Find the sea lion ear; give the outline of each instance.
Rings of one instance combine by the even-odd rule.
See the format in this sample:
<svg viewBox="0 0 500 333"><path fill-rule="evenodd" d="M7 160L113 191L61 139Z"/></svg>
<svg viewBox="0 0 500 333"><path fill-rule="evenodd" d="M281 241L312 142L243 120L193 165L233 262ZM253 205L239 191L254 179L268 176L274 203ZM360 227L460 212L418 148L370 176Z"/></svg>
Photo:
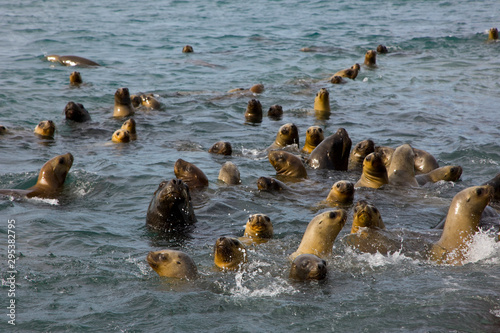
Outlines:
<svg viewBox="0 0 500 333"><path fill-rule="evenodd" d="M466 202L470 202L470 198L471 200L470 196L468 196Z"/></svg>

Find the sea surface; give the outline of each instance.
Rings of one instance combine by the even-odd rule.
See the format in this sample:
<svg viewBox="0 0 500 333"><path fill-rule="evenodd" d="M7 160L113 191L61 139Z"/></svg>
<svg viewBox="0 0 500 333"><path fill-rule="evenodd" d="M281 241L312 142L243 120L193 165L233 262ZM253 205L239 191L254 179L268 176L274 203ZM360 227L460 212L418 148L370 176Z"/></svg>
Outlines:
<svg viewBox="0 0 500 333"><path fill-rule="evenodd" d="M54 156L71 152L75 160L58 199L30 199L0 198L1 332L500 332L500 244L485 230L475 236L466 261L462 266L440 265L399 251L388 255L358 253L341 241L351 228L353 205L343 206L350 214L327 259L328 275L325 281L300 283L289 280L289 255L297 249L308 222L318 214L335 208L322 203L336 180L358 181L359 171L308 170L308 180L287 182L292 191L281 193L259 192L255 181L261 176L276 177L265 151L283 124L295 123L303 146L307 127L320 125L328 136L345 127L353 143L372 138L376 145L395 147L405 143L430 152L441 165L460 165L464 171L459 182L440 182L417 188L356 189L354 202L367 199L379 209L387 229L405 242L411 238L437 240L441 231L432 229L446 214L452 198L463 189L486 182L500 172L500 42L487 42L488 29L499 26L500 1L369 0L309 1L78 1L2 0L0 6L0 123L9 129L0 139L0 189L25 189L35 184L41 166ZM161 181L175 178L173 167L179 157L196 165L208 176L209 189L191 192L197 221L194 230L184 237L161 238L145 229L145 216L151 197ZM218 236L241 236L248 216L259 212L270 216L276 236L267 243L247 247L248 263L237 272L222 272L214 268L212 250ZM125 144L113 144L110 136L125 120L112 117L115 90L126 86L131 93L152 92L163 104L163 110L136 110L138 140ZM201 277L193 281L160 278L145 261L148 252L167 248L182 250L194 259ZM365 52L385 44L390 53L377 55L377 68L362 66L357 78L339 86L327 81L333 73L364 61ZM44 59L50 54L82 56L103 65L98 67L66 67ZM8 227L15 220L15 297L9 296ZM93 119L85 123L66 122L63 111L69 100L83 104ZM228 160L236 164L241 174L241 185L229 186L217 180L220 166ZM321 87L329 89L332 114L318 118L313 109L314 97ZM249 99L259 99L265 112L262 124L246 124L244 114ZM32 131L40 120L54 120L57 130L53 139L38 138ZM211 145L220 140L231 142L234 154L228 157L207 153ZM267 109L277 103L285 110L281 121L267 118ZM258 82L265 86L264 93L227 92L236 88L247 89ZM78 69L85 83L79 87L69 86L69 74ZM15 326L8 323L9 305L15 300ZM194 48L194 53L181 53L187 43Z"/></svg>

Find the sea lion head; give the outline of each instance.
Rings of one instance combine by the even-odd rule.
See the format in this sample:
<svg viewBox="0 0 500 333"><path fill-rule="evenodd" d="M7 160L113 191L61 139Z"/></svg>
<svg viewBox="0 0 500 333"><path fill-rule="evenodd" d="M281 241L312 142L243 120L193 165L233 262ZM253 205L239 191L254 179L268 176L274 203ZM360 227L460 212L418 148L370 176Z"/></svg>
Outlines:
<svg viewBox="0 0 500 333"><path fill-rule="evenodd" d="M183 252L174 250L160 250L162 251L149 252L146 259L151 268L160 276L165 277L187 279L189 280L197 277L197 268L193 260L188 255Z"/></svg>
<svg viewBox="0 0 500 333"><path fill-rule="evenodd" d="M294 144L299 145L299 138L298 129L296 125L292 123L288 123L281 126L278 132L274 143L281 147L285 147L285 146Z"/></svg>
<svg viewBox="0 0 500 333"><path fill-rule="evenodd" d="M364 160L367 155L375 151L374 141L368 139L360 142L356 144L351 152L350 157L350 162L352 167L355 168L359 166L362 166Z"/></svg>
<svg viewBox="0 0 500 333"><path fill-rule="evenodd" d="M271 106L268 111L268 117L275 120L279 120L282 118L283 114L283 110L282 106L276 104Z"/></svg>
<svg viewBox="0 0 500 333"><path fill-rule="evenodd" d="M256 84L252 86L249 90L253 93L258 94L262 93L265 89L263 84Z"/></svg>
<svg viewBox="0 0 500 333"><path fill-rule="evenodd" d="M121 127L122 130L127 130L132 138L132 135L136 135L136 123L134 119L132 118L130 118L123 123Z"/></svg>
<svg viewBox="0 0 500 333"><path fill-rule="evenodd" d="M387 179L387 171L381 155L377 152L373 152L373 153L368 154L365 158L363 162L363 172L366 172L370 174L380 175L384 175L385 173Z"/></svg>
<svg viewBox="0 0 500 333"><path fill-rule="evenodd" d="M293 260L290 272L290 278L296 280L300 281L311 280L321 280L327 277L327 268L326 261L313 254L301 254Z"/></svg>
<svg viewBox="0 0 500 333"><path fill-rule="evenodd" d="M142 99L140 95L132 95L130 96L132 105L136 108L142 105Z"/></svg>
<svg viewBox="0 0 500 333"><path fill-rule="evenodd" d="M378 52L376 53L383 54L388 53L388 50L386 46L381 44L379 46L378 44L376 51Z"/></svg>
<svg viewBox="0 0 500 333"><path fill-rule="evenodd" d="M382 221L381 215L379 211L376 207L364 200L359 200L354 208L353 218L353 222L351 230L351 233L356 233L361 228L379 228L383 229L384 225Z"/></svg>
<svg viewBox="0 0 500 333"><path fill-rule="evenodd" d="M88 112L83 105L84 104L78 103L74 103L73 101L69 101L66 106L64 110L65 118L76 122L84 122L90 120L90 116Z"/></svg>
<svg viewBox="0 0 500 333"><path fill-rule="evenodd" d="M341 180L334 183L330 191L326 200L329 202L338 203L349 203L353 201L355 189L354 190L354 185L352 182Z"/></svg>
<svg viewBox="0 0 500 333"><path fill-rule="evenodd" d="M249 218L246 224L244 233L244 237L265 239L269 239L273 237L273 227L272 223L270 219L267 215L263 214L252 214Z"/></svg>
<svg viewBox="0 0 500 333"><path fill-rule="evenodd" d="M255 99L250 99L252 100L248 101L247 108L245 113L245 117L248 122L254 123L258 123L262 122L262 107L261 102Z"/></svg>
<svg viewBox="0 0 500 333"><path fill-rule="evenodd" d="M306 152L310 153L316 147L324 140L324 133L321 127L317 126L311 126L307 129L306 133L306 137L305 144L302 152Z"/></svg>
<svg viewBox="0 0 500 333"><path fill-rule="evenodd" d="M72 166L74 159L71 153L66 154L57 156L46 162L42 167L40 171L36 186L39 186L53 190L60 189L63 185L69 171Z"/></svg>
<svg viewBox="0 0 500 333"><path fill-rule="evenodd" d="M259 190L264 191L280 191L285 189L285 185L282 183L273 178L269 177L259 177L257 181L257 186Z"/></svg>
<svg viewBox="0 0 500 333"><path fill-rule="evenodd" d="M368 66L372 66L376 65L376 56L377 52L374 50L368 50L365 55L365 57L364 64Z"/></svg>
<svg viewBox="0 0 500 333"><path fill-rule="evenodd" d="M129 91L129 89L125 87L123 87L117 89L114 96L115 104L126 105L131 105L131 99Z"/></svg>
<svg viewBox="0 0 500 333"><path fill-rule="evenodd" d="M6 126L2 125L0 125L0 135L4 135L3 134L7 133L7 129Z"/></svg>
<svg viewBox="0 0 500 333"><path fill-rule="evenodd" d="M130 134L128 130L119 129L115 131L112 136L112 141L116 143L125 143L130 142Z"/></svg>
<svg viewBox="0 0 500 333"><path fill-rule="evenodd" d="M330 82L333 84L338 84L345 83L345 82L342 77L343 76L335 75L330 78Z"/></svg>
<svg viewBox="0 0 500 333"><path fill-rule="evenodd" d="M229 156L232 155L232 147L230 143L230 142L223 141L219 141L215 143L214 143L210 149L209 148L209 153L211 153Z"/></svg>
<svg viewBox="0 0 500 333"><path fill-rule="evenodd" d="M327 112L331 111L330 107L329 94L328 90L325 88L321 88L317 93L315 97L314 106L314 110L316 111L320 111Z"/></svg>
<svg viewBox="0 0 500 333"><path fill-rule="evenodd" d="M219 237L216 241L214 248L214 261L215 265L223 270L235 270L239 268L242 263L246 262L246 251L244 246L238 239L230 237Z"/></svg>
<svg viewBox="0 0 500 333"><path fill-rule="evenodd" d="M239 170L235 164L229 161L226 161L222 166L219 172L218 179L229 185L237 185L241 183L240 174Z"/></svg>
<svg viewBox="0 0 500 333"><path fill-rule="evenodd" d="M141 105L152 109L157 110L161 109L161 103L155 98L153 94L144 94L140 96L141 98Z"/></svg>
<svg viewBox="0 0 500 333"><path fill-rule="evenodd" d="M82 83L83 83L83 81L80 72L76 71L73 71L70 75L70 84L74 85L78 85Z"/></svg>
<svg viewBox="0 0 500 333"><path fill-rule="evenodd" d="M55 130L55 125L53 121L51 120L45 120L43 121L42 121L35 127L34 132L36 134L45 137L53 137Z"/></svg>
<svg viewBox="0 0 500 333"><path fill-rule="evenodd" d="M190 188L204 187L209 185L208 179L204 173L195 165L182 159L178 159L174 165L174 172L177 178L182 180L187 183Z"/></svg>
<svg viewBox="0 0 500 333"><path fill-rule="evenodd" d="M489 30L488 39L491 40L497 40L499 37L498 33L498 29L496 28L492 28L490 29Z"/></svg>
<svg viewBox="0 0 500 333"><path fill-rule="evenodd" d="M183 53L192 53L194 51L192 46L190 45L185 45L182 50Z"/></svg>
<svg viewBox="0 0 500 333"><path fill-rule="evenodd" d="M294 177L303 178L307 178L307 172L300 158L292 154L285 151L278 150L274 150L269 152L268 157L270 162L275 169L279 175Z"/></svg>

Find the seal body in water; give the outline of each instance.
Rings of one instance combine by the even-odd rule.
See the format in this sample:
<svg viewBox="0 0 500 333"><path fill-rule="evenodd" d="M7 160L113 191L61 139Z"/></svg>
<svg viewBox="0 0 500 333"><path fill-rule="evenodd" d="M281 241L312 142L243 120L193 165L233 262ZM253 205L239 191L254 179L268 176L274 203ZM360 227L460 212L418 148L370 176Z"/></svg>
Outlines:
<svg viewBox="0 0 500 333"><path fill-rule="evenodd" d="M309 166L315 169L326 169L343 171L347 171L348 168L349 158L352 142L347 132L344 128L339 128L336 133L324 139L310 154L308 161Z"/></svg>
<svg viewBox="0 0 500 333"><path fill-rule="evenodd" d="M293 144L299 145L299 136L298 129L296 125L292 123L289 123L282 125L278 131L275 141L268 148L268 150L275 149L280 149Z"/></svg>
<svg viewBox="0 0 500 333"><path fill-rule="evenodd" d="M360 69L360 65L356 63L354 65L347 69L341 70L335 73L330 79L331 81L333 78L333 77L337 76L349 78L353 80L357 77L358 74Z"/></svg>
<svg viewBox="0 0 500 333"><path fill-rule="evenodd" d="M257 186L259 190L264 191L280 191L287 190L289 189L287 185L280 181L276 179L269 177L260 177L257 181Z"/></svg>
<svg viewBox="0 0 500 333"><path fill-rule="evenodd" d="M208 152L210 153L224 155L228 156L232 155L232 147L230 143L231 142L222 141L218 141L212 145Z"/></svg>
<svg viewBox="0 0 500 333"><path fill-rule="evenodd" d="M288 152L279 150L269 151L268 157L271 164L275 169L278 175L299 178L307 178L307 172L301 159L293 154Z"/></svg>
<svg viewBox="0 0 500 333"><path fill-rule="evenodd" d="M387 170L389 184L399 186L409 186L418 187L418 183L415 177L415 156L414 152L412 148L409 144L404 144L396 148L396 149L392 155L390 166Z"/></svg>
<svg viewBox="0 0 500 333"><path fill-rule="evenodd" d="M326 261L313 254L301 254L294 259L291 266L289 277L294 280L300 281L311 280L322 280L326 278L327 274L327 266Z"/></svg>
<svg viewBox="0 0 500 333"><path fill-rule="evenodd" d="M423 174L416 175L415 177L419 185L423 185L427 183L435 183L442 180L447 181L451 181L455 182L458 181L462 173L462 168L459 166L454 166L450 165L448 166L444 166L433 170L427 173Z"/></svg>
<svg viewBox="0 0 500 333"><path fill-rule="evenodd" d="M198 274L196 265L189 255L181 251L167 249L165 250L149 252L146 258L147 262L151 267L159 276L173 278L186 279L191 280L197 278Z"/></svg>
<svg viewBox="0 0 500 333"><path fill-rule="evenodd" d="M219 172L218 179L229 185L237 185L241 183L240 174L239 170L235 164L229 161L227 161L222 165L220 170Z"/></svg>
<svg viewBox="0 0 500 333"><path fill-rule="evenodd" d="M56 55L49 55L45 57L49 61L53 62L57 62L63 65L68 66L82 66L87 67L100 66L99 64L91 60L82 57L71 55L62 56Z"/></svg>
<svg viewBox="0 0 500 333"><path fill-rule="evenodd" d="M76 103L71 101L70 100L65 107L64 111L65 117L67 120L71 120L77 122L83 122L91 120L90 114L89 113L81 103Z"/></svg>
<svg viewBox="0 0 500 333"><path fill-rule="evenodd" d="M376 56L377 52L374 50L368 50L365 55L365 58L364 63L366 66L375 67L376 65Z"/></svg>
<svg viewBox="0 0 500 333"><path fill-rule="evenodd" d="M247 107L245 113L245 118L247 122L254 123L261 123L263 115L262 106L259 100L253 99L252 99L248 102Z"/></svg>
<svg viewBox="0 0 500 333"><path fill-rule="evenodd" d="M182 159L178 159L174 165L174 172L177 178L182 180L188 185L190 189L208 187L209 184L207 176L203 172L203 171L193 164Z"/></svg>
<svg viewBox="0 0 500 333"><path fill-rule="evenodd" d="M327 89L325 88L321 88L317 94L316 94L314 102L314 111L330 112L331 110L330 106L329 93Z"/></svg>
<svg viewBox="0 0 500 333"><path fill-rule="evenodd" d="M125 87L117 89L114 96L114 108L113 117L126 117L134 114L134 108L132 104L129 89Z"/></svg>

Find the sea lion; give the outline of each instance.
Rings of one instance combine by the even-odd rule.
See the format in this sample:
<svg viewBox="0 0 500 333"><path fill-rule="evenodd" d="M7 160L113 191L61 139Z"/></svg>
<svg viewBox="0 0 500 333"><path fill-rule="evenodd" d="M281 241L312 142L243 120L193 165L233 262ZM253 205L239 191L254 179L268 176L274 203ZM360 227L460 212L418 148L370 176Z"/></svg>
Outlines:
<svg viewBox="0 0 500 333"><path fill-rule="evenodd" d="M306 137L304 146L301 151L302 153L306 154L310 154L324 139L324 134L322 128L318 126L311 126L307 129L306 133Z"/></svg>
<svg viewBox="0 0 500 333"><path fill-rule="evenodd" d="M490 30L489 28L488 36L488 40L498 40L499 37L498 30L497 28L491 28Z"/></svg>
<svg viewBox="0 0 500 333"><path fill-rule="evenodd" d="M246 250L244 246L238 239L231 237L219 237L216 241L214 248L214 262L217 267L223 270L236 270L240 268L242 264L246 262L247 258L246 254Z"/></svg>
<svg viewBox="0 0 500 333"><path fill-rule="evenodd" d="M298 129L296 125L292 123L288 123L281 126L278 132L275 140L273 144L272 144L267 148L268 150L284 148L285 146L296 144L298 147L299 143L299 136Z"/></svg>
<svg viewBox="0 0 500 333"><path fill-rule="evenodd" d="M3 135L7 133L8 131L6 126L2 125L0 125L0 135Z"/></svg>
<svg viewBox="0 0 500 333"><path fill-rule="evenodd" d="M355 170L362 169L364 160L367 155L375 151L374 141L368 139L357 143L352 150L350 154L349 159L348 170Z"/></svg>
<svg viewBox="0 0 500 333"><path fill-rule="evenodd" d="M209 184L208 179L204 173L195 165L182 159L178 159L174 165L174 171L175 175L178 179L182 179L189 187L191 189L197 188L208 187Z"/></svg>
<svg viewBox="0 0 500 333"><path fill-rule="evenodd" d="M339 128L336 133L329 136L322 141L311 153L307 162L309 166L315 169L326 169L344 171L348 169L349 156L351 148L352 142L347 132L344 128Z"/></svg>
<svg viewBox="0 0 500 333"><path fill-rule="evenodd" d="M301 159L293 154L285 151L275 150L277 151L270 151L268 157L271 164L275 169L278 175L299 178L307 178L307 172L303 164Z"/></svg>
<svg viewBox="0 0 500 333"><path fill-rule="evenodd" d="M196 265L189 255L181 251L166 249L167 250L155 251L156 252L150 251L147 256L146 259L148 263L151 267L159 276L164 277L184 279L191 280L197 278L198 274Z"/></svg>
<svg viewBox="0 0 500 333"><path fill-rule="evenodd" d="M257 186L259 190L264 191L279 191L288 190L289 188L282 182L276 179L269 177L260 177L257 181Z"/></svg>
<svg viewBox="0 0 500 333"><path fill-rule="evenodd" d="M229 161L226 161L222 166L219 173L218 178L220 180L229 185L236 185L241 184L240 176L240 172L235 164Z"/></svg>
<svg viewBox="0 0 500 333"><path fill-rule="evenodd" d="M360 69L360 65L357 63L347 69L341 70L335 73L332 77L337 76L349 78L353 80L357 77L358 74Z"/></svg>
<svg viewBox="0 0 500 333"><path fill-rule="evenodd" d="M483 211L488 204L494 192L493 186L488 185L483 186L476 186L467 188L456 194L451 203L448 212L441 237L430 249L429 258L433 261L442 264L461 265L465 258L468 249L468 245L474 235L478 230L479 221Z"/></svg>
<svg viewBox="0 0 500 333"><path fill-rule="evenodd" d="M53 137L54 135L55 129L55 125L53 121L51 120L43 120L45 121L41 121L36 127L35 126L34 133L42 137Z"/></svg>
<svg viewBox="0 0 500 333"><path fill-rule="evenodd" d="M435 169L429 172L424 174L416 175L415 177L419 185L423 185L430 182L433 183L440 181L440 180L456 182L460 177L462 173L462 168L459 166L454 166L450 165Z"/></svg>
<svg viewBox="0 0 500 333"><path fill-rule="evenodd" d="M141 105L148 108L155 110L160 110L162 107L162 103L157 100L154 96L153 94L143 94L139 97L141 97Z"/></svg>
<svg viewBox="0 0 500 333"><path fill-rule="evenodd" d="M116 143L126 143L130 142L130 134L128 131L128 130L119 129L115 131L112 136L112 141Z"/></svg>
<svg viewBox="0 0 500 333"><path fill-rule="evenodd" d="M263 84L256 84L254 85L249 89L252 93L259 94L263 92L264 92L265 89Z"/></svg>
<svg viewBox="0 0 500 333"><path fill-rule="evenodd" d="M54 55L49 55L45 57L49 61L53 62L57 62L63 65L68 66L80 66L84 67L91 66L100 66L99 64L91 60L82 57L71 55L64 56Z"/></svg>
<svg viewBox="0 0 500 333"><path fill-rule="evenodd" d="M169 181L162 181L154 193L147 210L146 222L146 226L152 230L166 233L170 232L181 231L186 227L195 223L196 219L192 205L188 186L181 179L172 179Z"/></svg>
<svg viewBox="0 0 500 333"><path fill-rule="evenodd" d="M51 159L44 164L40 170L37 181L35 185L25 190L17 189L4 189L0 190L0 194L18 197L26 197L30 198L35 197L51 199L58 197L62 189L68 173L73 163L74 159L72 153L68 153L63 155L59 155Z"/></svg>
<svg viewBox="0 0 500 333"><path fill-rule="evenodd" d="M248 101L247 108L245 114L245 118L247 122L254 123L258 123L262 122L262 107L261 102L255 99L250 99L252 100Z"/></svg>
<svg viewBox="0 0 500 333"><path fill-rule="evenodd" d="M342 78L344 77L337 75L332 76L329 80L331 82L329 83L336 84L341 84L348 83Z"/></svg>
<svg viewBox="0 0 500 333"><path fill-rule="evenodd" d="M493 187L494 189L494 194L491 200L491 201L496 202L500 201L500 173L497 174L497 175L483 184L481 185L489 185Z"/></svg>
<svg viewBox="0 0 500 333"><path fill-rule="evenodd" d="M387 171L389 182L389 184L399 186L412 186L417 187L418 183L415 177L415 170L414 166L415 162L415 156L414 152L412 148L409 144L404 144L398 147L397 147L392 156L390 165Z"/></svg>
<svg viewBox="0 0 500 333"><path fill-rule="evenodd" d="M415 170L415 174L423 174L428 173L433 170L439 168L439 165L437 161L434 156L429 153L428 152L421 149L413 148L413 151L415 155L415 161L414 166Z"/></svg>
<svg viewBox="0 0 500 333"><path fill-rule="evenodd" d="M132 118L130 118L122 124L121 129L124 130L128 131L129 133L130 140L136 140L137 138L136 127L136 123L134 119Z"/></svg>
<svg viewBox="0 0 500 333"><path fill-rule="evenodd" d="M182 50L183 53L190 53L194 52L193 47L190 45L185 45Z"/></svg>
<svg viewBox="0 0 500 333"><path fill-rule="evenodd" d="M279 120L282 118L283 114L283 109L281 105L273 105L269 108L268 113L268 117L274 120Z"/></svg>
<svg viewBox="0 0 500 333"><path fill-rule="evenodd" d="M327 89L325 88L321 88L318 92L315 97L314 104L314 110L316 111L325 112L329 112L331 111L329 97L329 93Z"/></svg>
<svg viewBox="0 0 500 333"><path fill-rule="evenodd" d="M223 141L219 141L215 143L214 143L208 151L210 153L218 154L223 155L230 156L232 153L232 147L230 143L228 142Z"/></svg>
<svg viewBox="0 0 500 333"><path fill-rule="evenodd" d="M356 233L362 228L372 228L385 229L385 225L382 220L381 215L378 209L373 205L364 200L359 200L354 208L353 217L353 221L351 229L351 233Z"/></svg>
<svg viewBox="0 0 500 333"><path fill-rule="evenodd" d="M75 103L71 101L70 100L65 107L64 111L65 117L67 120L71 120L77 122L83 122L91 120L90 114L89 113L81 103Z"/></svg>
<svg viewBox="0 0 500 333"><path fill-rule="evenodd" d="M327 268L326 261L313 254L301 254L294 259L291 266L289 277L294 280L300 281L311 280L322 280L326 278L327 274Z"/></svg>
<svg viewBox="0 0 500 333"><path fill-rule="evenodd" d="M134 108L132 105L130 95L128 88L118 88L114 96L114 110L113 117L124 117L129 116L134 114Z"/></svg>
<svg viewBox="0 0 500 333"><path fill-rule="evenodd" d="M309 223L298 248L290 257L293 261L298 256L305 253L317 255L318 257L323 258L331 254L333 248L333 244L337 236L345 224L347 216L347 212L342 209L335 210L324 212L314 217Z"/></svg>
<svg viewBox="0 0 500 333"><path fill-rule="evenodd" d="M273 237L273 225L270 219L267 215L263 214L252 214L249 218L245 226L244 235L242 236L250 238L254 241L259 242L264 242Z"/></svg>
<svg viewBox="0 0 500 333"><path fill-rule="evenodd" d="M375 148L375 152L379 153L386 168L387 170L390 166L391 161L392 157L393 152L394 154L395 148L383 146L376 146Z"/></svg>
<svg viewBox="0 0 500 333"><path fill-rule="evenodd" d="M141 95L132 95L130 96L132 105L135 108L137 108L142 105L142 99Z"/></svg>
<svg viewBox="0 0 500 333"><path fill-rule="evenodd" d="M356 184L355 183L355 188L363 187L374 188L378 188L385 184L388 184L389 182L386 168L384 164L381 156L379 152L375 152L367 155L363 162L362 174L360 178Z"/></svg>
<svg viewBox="0 0 500 333"><path fill-rule="evenodd" d="M381 54L385 54L388 53L388 50L386 46L381 44L379 44L376 49L377 53Z"/></svg>
<svg viewBox="0 0 500 333"><path fill-rule="evenodd" d="M352 203L354 196L355 191L353 183L343 180L341 180L334 183L326 199L327 202L337 204L347 204Z"/></svg>
<svg viewBox="0 0 500 333"><path fill-rule="evenodd" d="M374 50L368 50L365 55L364 64L364 65L372 67L376 66L376 56L377 52Z"/></svg>
<svg viewBox="0 0 500 333"><path fill-rule="evenodd" d="M69 81L70 79L70 84L73 85L77 86L83 83L83 81L80 72L76 71L74 71L70 74Z"/></svg>

